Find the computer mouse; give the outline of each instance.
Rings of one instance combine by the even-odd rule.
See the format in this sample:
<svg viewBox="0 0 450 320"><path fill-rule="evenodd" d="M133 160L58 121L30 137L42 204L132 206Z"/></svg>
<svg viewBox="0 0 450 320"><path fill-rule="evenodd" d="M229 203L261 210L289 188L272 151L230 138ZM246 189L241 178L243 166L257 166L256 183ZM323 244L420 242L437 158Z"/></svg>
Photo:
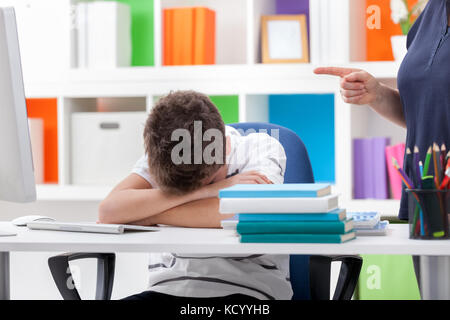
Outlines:
<svg viewBox="0 0 450 320"><path fill-rule="evenodd" d="M16 218L11 221L12 224L18 226L26 226L29 222L40 221L54 221L56 220L50 217L37 215L27 215L29 216L24 216Z"/></svg>

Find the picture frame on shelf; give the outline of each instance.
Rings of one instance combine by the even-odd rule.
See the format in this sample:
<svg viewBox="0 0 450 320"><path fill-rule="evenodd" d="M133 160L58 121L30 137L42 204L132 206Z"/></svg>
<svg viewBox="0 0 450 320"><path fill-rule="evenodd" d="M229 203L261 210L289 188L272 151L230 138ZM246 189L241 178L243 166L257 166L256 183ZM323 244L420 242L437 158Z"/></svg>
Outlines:
<svg viewBox="0 0 450 320"><path fill-rule="evenodd" d="M262 63L309 63L309 57L308 32L307 30L306 15L303 14L299 15L272 15L262 16L261 45L262 43Z"/></svg>

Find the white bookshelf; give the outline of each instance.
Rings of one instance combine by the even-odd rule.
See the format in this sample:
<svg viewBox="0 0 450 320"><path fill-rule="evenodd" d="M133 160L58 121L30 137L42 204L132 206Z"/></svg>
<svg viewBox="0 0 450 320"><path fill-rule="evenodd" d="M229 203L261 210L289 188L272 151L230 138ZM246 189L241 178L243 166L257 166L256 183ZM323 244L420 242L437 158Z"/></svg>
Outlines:
<svg viewBox="0 0 450 320"><path fill-rule="evenodd" d="M28 98L57 98L58 106L59 185L38 185L38 199L48 201L101 201L112 186L89 187L71 185L70 172L70 116L73 112L94 111L99 99L103 99L112 109L120 105L119 111L130 111L137 107L137 111L150 111L155 98L167 93L171 90L192 89L211 95L239 95L239 121L268 121L268 94L294 94L327 93L335 94L335 190L341 194L342 204L353 210L378 210L387 215L393 215L398 208L398 200L352 200L352 157L351 142L353 137L362 136L382 135L385 127L395 142L403 139L404 132L390 125L386 120L374 118L370 110L345 104L340 97L339 80L333 77L315 75L313 71L316 66L333 65L364 69L383 81L394 82L399 66L396 62L358 62L364 55L364 34L358 28L364 21L355 14L364 9L360 0L310 0L310 40L311 64L260 64L260 15L275 14L275 0L154 0L154 66L123 68L108 70L70 69L70 63L73 46L71 40L71 5L76 4L77 0L40 0L49 4L59 3L50 15L63 16L54 40L59 43L58 53L66 59L44 78L41 71L25 70L25 90ZM161 12L164 7L194 6L208 6L217 11L217 64L206 66L162 66ZM0 0L0 5L22 3L26 0Z"/></svg>

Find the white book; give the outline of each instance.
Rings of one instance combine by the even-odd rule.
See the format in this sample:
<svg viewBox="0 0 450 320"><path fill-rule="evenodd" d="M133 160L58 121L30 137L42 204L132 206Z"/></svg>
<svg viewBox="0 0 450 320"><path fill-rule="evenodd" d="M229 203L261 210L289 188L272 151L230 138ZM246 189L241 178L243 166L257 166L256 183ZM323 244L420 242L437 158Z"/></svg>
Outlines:
<svg viewBox="0 0 450 320"><path fill-rule="evenodd" d="M88 6L86 2L82 2L77 5L76 10L76 34L77 42L76 40L77 56L77 68L87 68L88 64L87 58L88 54L87 48L88 42L87 44L88 36L88 27L87 14Z"/></svg>
<svg viewBox="0 0 450 320"><path fill-rule="evenodd" d="M104 69L110 69L120 67L129 67L131 64L131 13L129 5L117 2L109 1L97 1L88 3L87 23L88 31L87 47L88 57L88 65L91 68Z"/></svg>
<svg viewBox="0 0 450 320"><path fill-rule="evenodd" d="M327 196L314 198L224 198L220 199L220 206L219 210L221 214L236 213L269 213L273 214L280 213L324 213L338 208L338 195L331 195Z"/></svg>

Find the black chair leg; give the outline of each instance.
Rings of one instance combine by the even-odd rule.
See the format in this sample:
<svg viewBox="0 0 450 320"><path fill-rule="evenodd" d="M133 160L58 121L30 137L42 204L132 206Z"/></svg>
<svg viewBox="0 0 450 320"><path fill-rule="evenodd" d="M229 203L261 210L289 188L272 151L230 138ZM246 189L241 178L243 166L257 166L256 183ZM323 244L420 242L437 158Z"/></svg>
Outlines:
<svg viewBox="0 0 450 320"><path fill-rule="evenodd" d="M48 262L51 273L56 285L64 300L81 300L79 293L75 286L69 264L69 261L92 258L97 259L97 273L96 296L96 300L109 300L111 297L114 279L115 261L115 254L111 253L67 253L55 256L49 258Z"/></svg>

